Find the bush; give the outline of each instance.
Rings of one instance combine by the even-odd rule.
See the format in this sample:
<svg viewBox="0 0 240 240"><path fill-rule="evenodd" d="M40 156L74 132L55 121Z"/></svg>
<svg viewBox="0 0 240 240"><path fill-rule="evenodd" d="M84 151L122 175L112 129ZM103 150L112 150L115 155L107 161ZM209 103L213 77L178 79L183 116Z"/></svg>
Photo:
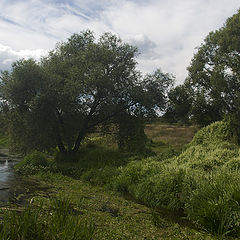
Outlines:
<svg viewBox="0 0 240 240"><path fill-rule="evenodd" d="M227 142L223 142L220 144L216 144L209 143L208 146L199 145L193 146L188 147L184 152L174 159L172 160L176 162L176 164L188 167L193 169L197 169L209 172L216 170L224 165L231 159L235 158L239 156L239 152L237 146L234 145Z"/></svg>
<svg viewBox="0 0 240 240"><path fill-rule="evenodd" d="M164 168L161 173L156 174L146 179L142 179L142 182L136 186L135 193L135 197L140 200L141 200L146 204L155 208L164 208L174 210L182 210L184 202L185 196L184 198L185 176L186 172L182 169Z"/></svg>
<svg viewBox="0 0 240 240"><path fill-rule="evenodd" d="M93 184L102 186L107 185L111 185L114 179L119 173L119 169L115 167L107 166L105 166L105 167L97 169L93 169L87 170L82 174L81 178L82 180L91 182Z"/></svg>
<svg viewBox="0 0 240 240"><path fill-rule="evenodd" d="M158 173L162 168L162 164L154 160L154 158L147 158L147 159L140 161L133 161L129 163L128 163L126 167L121 167L119 168L120 172L119 176L115 179L115 181L114 185L116 190L123 192L127 192L131 194L134 194L136 186L142 181L155 173Z"/></svg>
<svg viewBox="0 0 240 240"><path fill-rule="evenodd" d="M186 199L188 198L190 193L195 186L196 185L194 175L188 172L186 168L179 168L178 166L174 166L174 164L166 164L157 161L153 158L149 158L149 159L141 161L136 161L129 163L126 167L122 168L120 174L115 180L115 187L118 191L130 193L135 199L139 200L148 205L152 207L163 207L168 209L177 210L183 210Z"/></svg>
<svg viewBox="0 0 240 240"><path fill-rule="evenodd" d="M46 170L49 169L49 162L45 154L37 151L35 151L25 156L23 160L15 165L15 170L18 174L25 175L29 175L34 174L42 170Z"/></svg>
<svg viewBox="0 0 240 240"><path fill-rule="evenodd" d="M232 128L231 123L232 122L225 120L227 121L220 121L213 123L208 126L201 129L196 133L193 139L189 145L190 146L202 145L206 146L210 143L218 143L225 142L225 141L237 143L236 137Z"/></svg>

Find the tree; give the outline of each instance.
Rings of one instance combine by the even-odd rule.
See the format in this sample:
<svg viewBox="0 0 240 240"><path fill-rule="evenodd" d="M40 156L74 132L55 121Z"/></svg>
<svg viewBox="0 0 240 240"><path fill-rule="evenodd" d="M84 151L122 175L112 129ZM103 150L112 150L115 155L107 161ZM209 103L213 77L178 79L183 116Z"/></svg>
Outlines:
<svg viewBox="0 0 240 240"><path fill-rule="evenodd" d="M157 112L159 116L163 111L165 111L168 101L168 93L173 86L175 78L172 74L162 72L161 69L157 69L151 74L146 74L142 82L143 89L145 90L144 92L144 96L140 96L146 111L147 116L155 116Z"/></svg>
<svg viewBox="0 0 240 240"><path fill-rule="evenodd" d="M239 12L228 19L223 27L214 32L210 32L200 47L192 60L190 67L188 68L189 76L186 81L192 86L193 92L195 95L195 99L201 95L201 102L204 97L206 113L207 114L213 113L209 117L212 121L217 120L225 114L231 114L240 116L240 60L240 10Z"/></svg>
<svg viewBox="0 0 240 240"><path fill-rule="evenodd" d="M194 97L193 99L192 97L192 105L190 111L191 117L191 121L201 126L206 126L212 123L221 119L221 114L219 113L219 109L221 109L221 107L218 107L213 104L209 103L203 90L199 92L195 92Z"/></svg>
<svg viewBox="0 0 240 240"><path fill-rule="evenodd" d="M58 44L55 49L39 62L32 60L20 60L13 64L11 72L2 72L1 77L1 96L8 105L10 124L14 140L26 151L30 149L48 149L57 146L61 152L77 152L84 137L97 127L116 123L120 113L136 117L146 115L164 107L165 103L163 96L166 90L166 84L161 86L161 81L172 83L172 79L164 73L165 79L153 77L144 82L141 75L136 69L136 63L137 49L126 43L114 35L107 33L103 34L97 42L92 31L86 31L79 34L74 34L65 42ZM157 87L154 91L154 97L150 98L150 90L153 85ZM155 96L161 96L160 101L156 101Z"/></svg>
<svg viewBox="0 0 240 240"><path fill-rule="evenodd" d="M179 85L169 91L168 96L168 105L165 113L163 117L163 119L171 123L181 122L182 123L188 123L190 116L191 109L192 105L192 98L190 93L186 85L182 84L184 85Z"/></svg>

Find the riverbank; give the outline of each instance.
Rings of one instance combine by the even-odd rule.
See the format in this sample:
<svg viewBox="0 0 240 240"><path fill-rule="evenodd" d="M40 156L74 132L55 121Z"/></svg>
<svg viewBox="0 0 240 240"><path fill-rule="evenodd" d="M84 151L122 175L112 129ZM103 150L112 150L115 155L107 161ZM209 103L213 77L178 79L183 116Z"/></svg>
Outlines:
<svg viewBox="0 0 240 240"><path fill-rule="evenodd" d="M76 218L87 226L92 226L92 239L96 240L105 239L111 240L122 239L150 240L155 239L194 239L198 240L215 239L211 235L192 228L183 223L176 222L172 217L167 218L145 206L126 199L116 193L97 186L93 186L88 183L58 174L48 173L42 173L31 177L32 181L37 181L43 187L51 189L51 191L38 192L28 200L34 210L42 208L41 212L47 212L54 214L52 207L53 202L61 202L61 205L69 208L69 216ZM58 232L59 236L66 230L64 228Z"/></svg>
<svg viewBox="0 0 240 240"><path fill-rule="evenodd" d="M160 153L153 157L146 157L122 153L106 145L104 139L95 137L92 141L88 141L79 152L68 159L66 155L51 159L36 151L26 156L22 162L16 166L19 173L29 175L28 179L44 189L26 197L26 208L21 210L21 214L9 214L1 224L0 228L8 229L21 223L19 227L12 228L20 232L11 231L15 236L25 231L29 234L37 229L42 235L37 237L30 235L20 240L43 239L85 239L194 239L239 239L239 193L239 173L237 169L239 161L239 147L231 141L231 135L228 129L228 123L218 122L199 131L181 153L177 153L171 146L162 142L148 142L152 148ZM68 229L82 237L77 238L69 234ZM31 225L31 229L25 229L24 225Z"/></svg>

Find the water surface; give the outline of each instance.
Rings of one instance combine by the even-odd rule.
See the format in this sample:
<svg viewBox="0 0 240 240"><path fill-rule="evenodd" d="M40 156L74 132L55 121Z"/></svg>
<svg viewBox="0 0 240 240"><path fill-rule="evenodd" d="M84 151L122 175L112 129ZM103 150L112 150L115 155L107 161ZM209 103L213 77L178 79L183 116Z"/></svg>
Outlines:
<svg viewBox="0 0 240 240"><path fill-rule="evenodd" d="M20 160L20 158L15 156L10 156L8 150L6 149L0 149L0 205L2 205L4 203L8 202L11 190L18 182L17 178L13 171L13 167L16 162Z"/></svg>

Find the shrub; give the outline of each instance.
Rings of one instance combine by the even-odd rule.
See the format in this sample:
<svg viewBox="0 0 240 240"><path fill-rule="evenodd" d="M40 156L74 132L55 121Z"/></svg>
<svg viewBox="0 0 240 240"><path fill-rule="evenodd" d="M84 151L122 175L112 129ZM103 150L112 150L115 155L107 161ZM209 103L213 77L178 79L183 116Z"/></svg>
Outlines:
<svg viewBox="0 0 240 240"><path fill-rule="evenodd" d="M142 200L146 204L153 207L162 207L167 209L176 210L183 210L184 199L185 175L186 173L184 169L180 169L170 168L165 167L162 172L151 176L145 179L141 179L143 181L136 186L134 194L137 199Z"/></svg>
<svg viewBox="0 0 240 240"><path fill-rule="evenodd" d="M225 141L237 143L236 138L232 129L230 121L226 121L220 121L213 123L208 126L201 129L196 133L193 139L189 145L190 146L203 145L207 146L210 143L218 143L225 142Z"/></svg>
<svg viewBox="0 0 240 240"><path fill-rule="evenodd" d="M15 165L15 170L18 174L27 175L34 174L42 170L46 170L49 169L49 162L45 154L37 151L35 151L25 156L23 160Z"/></svg>
<svg viewBox="0 0 240 240"><path fill-rule="evenodd" d="M118 177L115 180L114 187L115 185L116 190L123 192L127 192L131 194L133 194L137 185L138 184L142 181L155 173L161 171L162 167L161 163L158 162L153 159L155 158L147 158L147 159L140 161L133 161L127 164L126 167L121 167L119 168L120 172Z"/></svg>
<svg viewBox="0 0 240 240"><path fill-rule="evenodd" d="M220 144L216 144L209 143L208 146L199 145L193 146L188 147L184 152L174 159L174 160L179 166L179 164L193 169L197 169L205 171L210 172L217 169L227 163L230 159L235 158L239 156L239 152L237 146L234 145L227 142L224 142Z"/></svg>

